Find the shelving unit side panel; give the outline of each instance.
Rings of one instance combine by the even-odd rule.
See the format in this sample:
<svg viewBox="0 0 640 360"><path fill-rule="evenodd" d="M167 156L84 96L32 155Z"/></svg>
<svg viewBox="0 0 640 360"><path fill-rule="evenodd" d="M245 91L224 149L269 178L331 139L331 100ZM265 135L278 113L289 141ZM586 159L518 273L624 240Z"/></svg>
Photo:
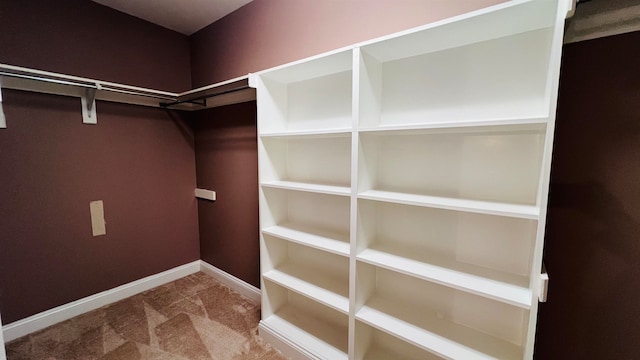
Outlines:
<svg viewBox="0 0 640 360"><path fill-rule="evenodd" d="M563 42L565 17L571 2L565 1L558 4L556 13L552 47L549 64L546 96L550 109L549 129L546 135L542 169L540 173L540 188L537 202L541 210L541 219L538 224L536 243L534 247L531 272L531 286L533 290L533 304L529 319L527 331L528 335L525 348L525 358L532 358L534 353L534 346L537 322L538 300L540 285L540 279L538 275L541 271L543 258L543 252L547 213L551 166L558 94L562 48Z"/></svg>
<svg viewBox="0 0 640 360"><path fill-rule="evenodd" d="M359 105L360 109L357 127L360 128L372 127L380 124L380 115L382 111L382 64L372 56L358 48L358 68L359 80L357 83L359 87Z"/></svg>
<svg viewBox="0 0 640 360"><path fill-rule="evenodd" d="M257 122L258 134L283 131L287 129L288 106L287 89L285 85L255 74L257 85L256 93L257 109Z"/></svg>
<svg viewBox="0 0 640 360"><path fill-rule="evenodd" d="M278 180L283 178L287 178L287 158L288 158L286 142L282 141L277 141L267 138L263 139L258 136L258 148L259 170L259 181L262 182Z"/></svg>

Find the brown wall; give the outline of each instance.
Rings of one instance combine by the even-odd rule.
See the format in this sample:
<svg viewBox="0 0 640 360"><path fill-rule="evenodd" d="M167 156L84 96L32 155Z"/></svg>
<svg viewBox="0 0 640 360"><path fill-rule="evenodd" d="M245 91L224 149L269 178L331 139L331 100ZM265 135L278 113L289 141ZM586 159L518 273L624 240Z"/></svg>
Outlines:
<svg viewBox="0 0 640 360"><path fill-rule="evenodd" d="M80 298L157 273L199 258L197 209L193 194L196 181L192 131L181 123L178 116L159 109L103 102L97 102L98 126L82 125L80 101L76 98L3 90L8 129L0 129L0 307L5 324ZM0 62L147 87L178 91L190 88L189 46L187 37L131 17L86 0L26 0L22 1L0 1ZM107 236L92 237L88 203L93 200L104 200Z"/></svg>
<svg viewBox="0 0 640 360"><path fill-rule="evenodd" d="M62 1L40 0L2 0L0 4L0 63L26 67L169 91L179 92L190 89L190 73L189 42L186 36L113 10L88 0L66 0Z"/></svg>
<svg viewBox="0 0 640 360"><path fill-rule="evenodd" d="M328 1L306 0L256 0L191 36L192 84L196 87L229 79L356 43L428 23L502 2L505 0L450 1L446 0L332 0Z"/></svg>
<svg viewBox="0 0 640 360"><path fill-rule="evenodd" d="M549 302L541 304L536 351L537 359L637 359L639 355L640 323L640 72L638 65L640 50L640 32L571 44L564 48L550 198L545 254L545 262L550 275Z"/></svg>
<svg viewBox="0 0 640 360"><path fill-rule="evenodd" d="M196 202L193 195L195 184L195 170L192 132L177 115L158 109L104 102L97 102L98 125L82 125L79 99L75 98L7 90L3 90L5 112L9 128L0 130L0 300L3 322L8 323L74 300L199 259ZM106 236L92 237L88 202L94 200L104 200L107 232Z"/></svg>
<svg viewBox="0 0 640 360"><path fill-rule="evenodd" d="M200 200L198 204L201 259L259 288L259 270L258 203L256 112L255 102L249 102L197 112L193 126L196 135L195 139L197 178L198 187L217 191L217 200L213 202Z"/></svg>

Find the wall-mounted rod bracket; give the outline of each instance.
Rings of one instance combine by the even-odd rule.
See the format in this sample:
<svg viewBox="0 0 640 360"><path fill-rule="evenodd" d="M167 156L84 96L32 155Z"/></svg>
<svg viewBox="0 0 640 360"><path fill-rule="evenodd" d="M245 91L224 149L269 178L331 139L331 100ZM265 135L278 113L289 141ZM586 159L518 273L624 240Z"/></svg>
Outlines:
<svg viewBox="0 0 640 360"><path fill-rule="evenodd" d="M216 199L216 192L211 190L196 188L195 191L195 197L201 199L213 201L217 200Z"/></svg>
<svg viewBox="0 0 640 360"><path fill-rule="evenodd" d="M97 82L95 88L86 88L85 95L81 97L83 123L88 124L97 124L97 116L95 102L96 95L97 91L101 89L101 85Z"/></svg>
<svg viewBox="0 0 640 360"><path fill-rule="evenodd" d="M543 262L540 277L539 299L540 302L546 302L547 300L549 277L545 266Z"/></svg>
<svg viewBox="0 0 640 360"><path fill-rule="evenodd" d="M2 91L2 81L0 76L0 128L5 128L7 127L6 123L6 119L3 108Z"/></svg>

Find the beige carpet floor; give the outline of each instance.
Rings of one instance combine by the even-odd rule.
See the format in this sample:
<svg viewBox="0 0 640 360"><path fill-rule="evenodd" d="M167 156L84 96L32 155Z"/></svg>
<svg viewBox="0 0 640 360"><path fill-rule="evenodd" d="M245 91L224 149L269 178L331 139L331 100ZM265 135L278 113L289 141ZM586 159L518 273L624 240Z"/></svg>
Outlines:
<svg viewBox="0 0 640 360"><path fill-rule="evenodd" d="M147 360L166 360L253 359L280 360L286 358L258 336L257 327L260 316L259 306L200 272L71 319L43 330L12 341L6 347L8 360Z"/></svg>

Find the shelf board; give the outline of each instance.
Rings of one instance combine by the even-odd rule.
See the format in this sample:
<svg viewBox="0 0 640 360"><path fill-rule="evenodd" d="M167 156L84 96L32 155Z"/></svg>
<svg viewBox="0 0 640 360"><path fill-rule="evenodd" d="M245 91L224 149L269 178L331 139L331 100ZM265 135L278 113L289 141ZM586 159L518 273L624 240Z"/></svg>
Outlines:
<svg viewBox="0 0 640 360"><path fill-rule="evenodd" d="M485 120L467 120L451 121L433 122L417 124L408 123L406 124L382 125L374 127L366 127L358 129L360 133L365 133L385 135L401 135L404 131L411 135L420 134L436 133L447 132L458 133L491 131L497 129L504 131L512 130L525 131L543 131L549 119L546 117L525 117L523 118L512 118Z"/></svg>
<svg viewBox="0 0 640 360"><path fill-rule="evenodd" d="M339 137L350 137L352 132L351 128L336 128L332 129L325 129L303 130L299 130L276 132L271 132L261 133L260 136L262 138L288 138L301 137L316 138Z"/></svg>
<svg viewBox="0 0 640 360"><path fill-rule="evenodd" d="M408 275L496 300L526 309L531 309L532 293L526 286L528 282L525 277L454 261L441 261L437 264L415 260L407 257L417 253L407 248L405 252L395 246L392 251L391 246L377 245L372 248L366 249L358 254L357 259L364 262Z"/></svg>
<svg viewBox="0 0 640 360"><path fill-rule="evenodd" d="M273 282L295 292L312 299L326 306L334 309L348 315L349 311L348 288L348 280L343 282L339 279L323 276L320 272L315 269L307 269L297 265L289 264L269 271L263 274L263 278Z"/></svg>
<svg viewBox="0 0 640 360"><path fill-rule="evenodd" d="M516 345L470 328L438 317L425 311L417 311L413 309L399 308L399 305L374 296L356 314L357 319L380 330L397 337L418 347L444 357L454 359L522 359L522 348ZM406 322L400 318L411 318L413 323ZM390 315L402 313L401 317ZM424 326L414 325L417 323Z"/></svg>
<svg viewBox="0 0 640 360"><path fill-rule="evenodd" d="M312 353L321 358L332 359L347 359L347 343L348 339L347 328L328 323L320 319L313 317L304 315L304 311L291 306L285 306L276 313L262 320L261 324L282 337Z"/></svg>
<svg viewBox="0 0 640 360"><path fill-rule="evenodd" d="M323 230L313 227L290 223L283 224L269 227L262 230L263 234L269 235L299 244L307 246L332 253L343 256L349 256L350 252L349 237L348 233L337 233Z"/></svg>
<svg viewBox="0 0 640 360"><path fill-rule="evenodd" d="M461 199L432 196L376 190L368 190L359 194L357 198L379 201L410 205L436 208L448 210L471 212L476 213L520 218L538 220L539 216L539 210L537 206L527 205L511 204L485 201Z"/></svg>
<svg viewBox="0 0 640 360"><path fill-rule="evenodd" d="M277 188L291 190L311 192L325 194L345 196L349 196L351 193L351 189L348 187L329 185L307 183L288 181L277 181L267 181L260 183L264 187Z"/></svg>

